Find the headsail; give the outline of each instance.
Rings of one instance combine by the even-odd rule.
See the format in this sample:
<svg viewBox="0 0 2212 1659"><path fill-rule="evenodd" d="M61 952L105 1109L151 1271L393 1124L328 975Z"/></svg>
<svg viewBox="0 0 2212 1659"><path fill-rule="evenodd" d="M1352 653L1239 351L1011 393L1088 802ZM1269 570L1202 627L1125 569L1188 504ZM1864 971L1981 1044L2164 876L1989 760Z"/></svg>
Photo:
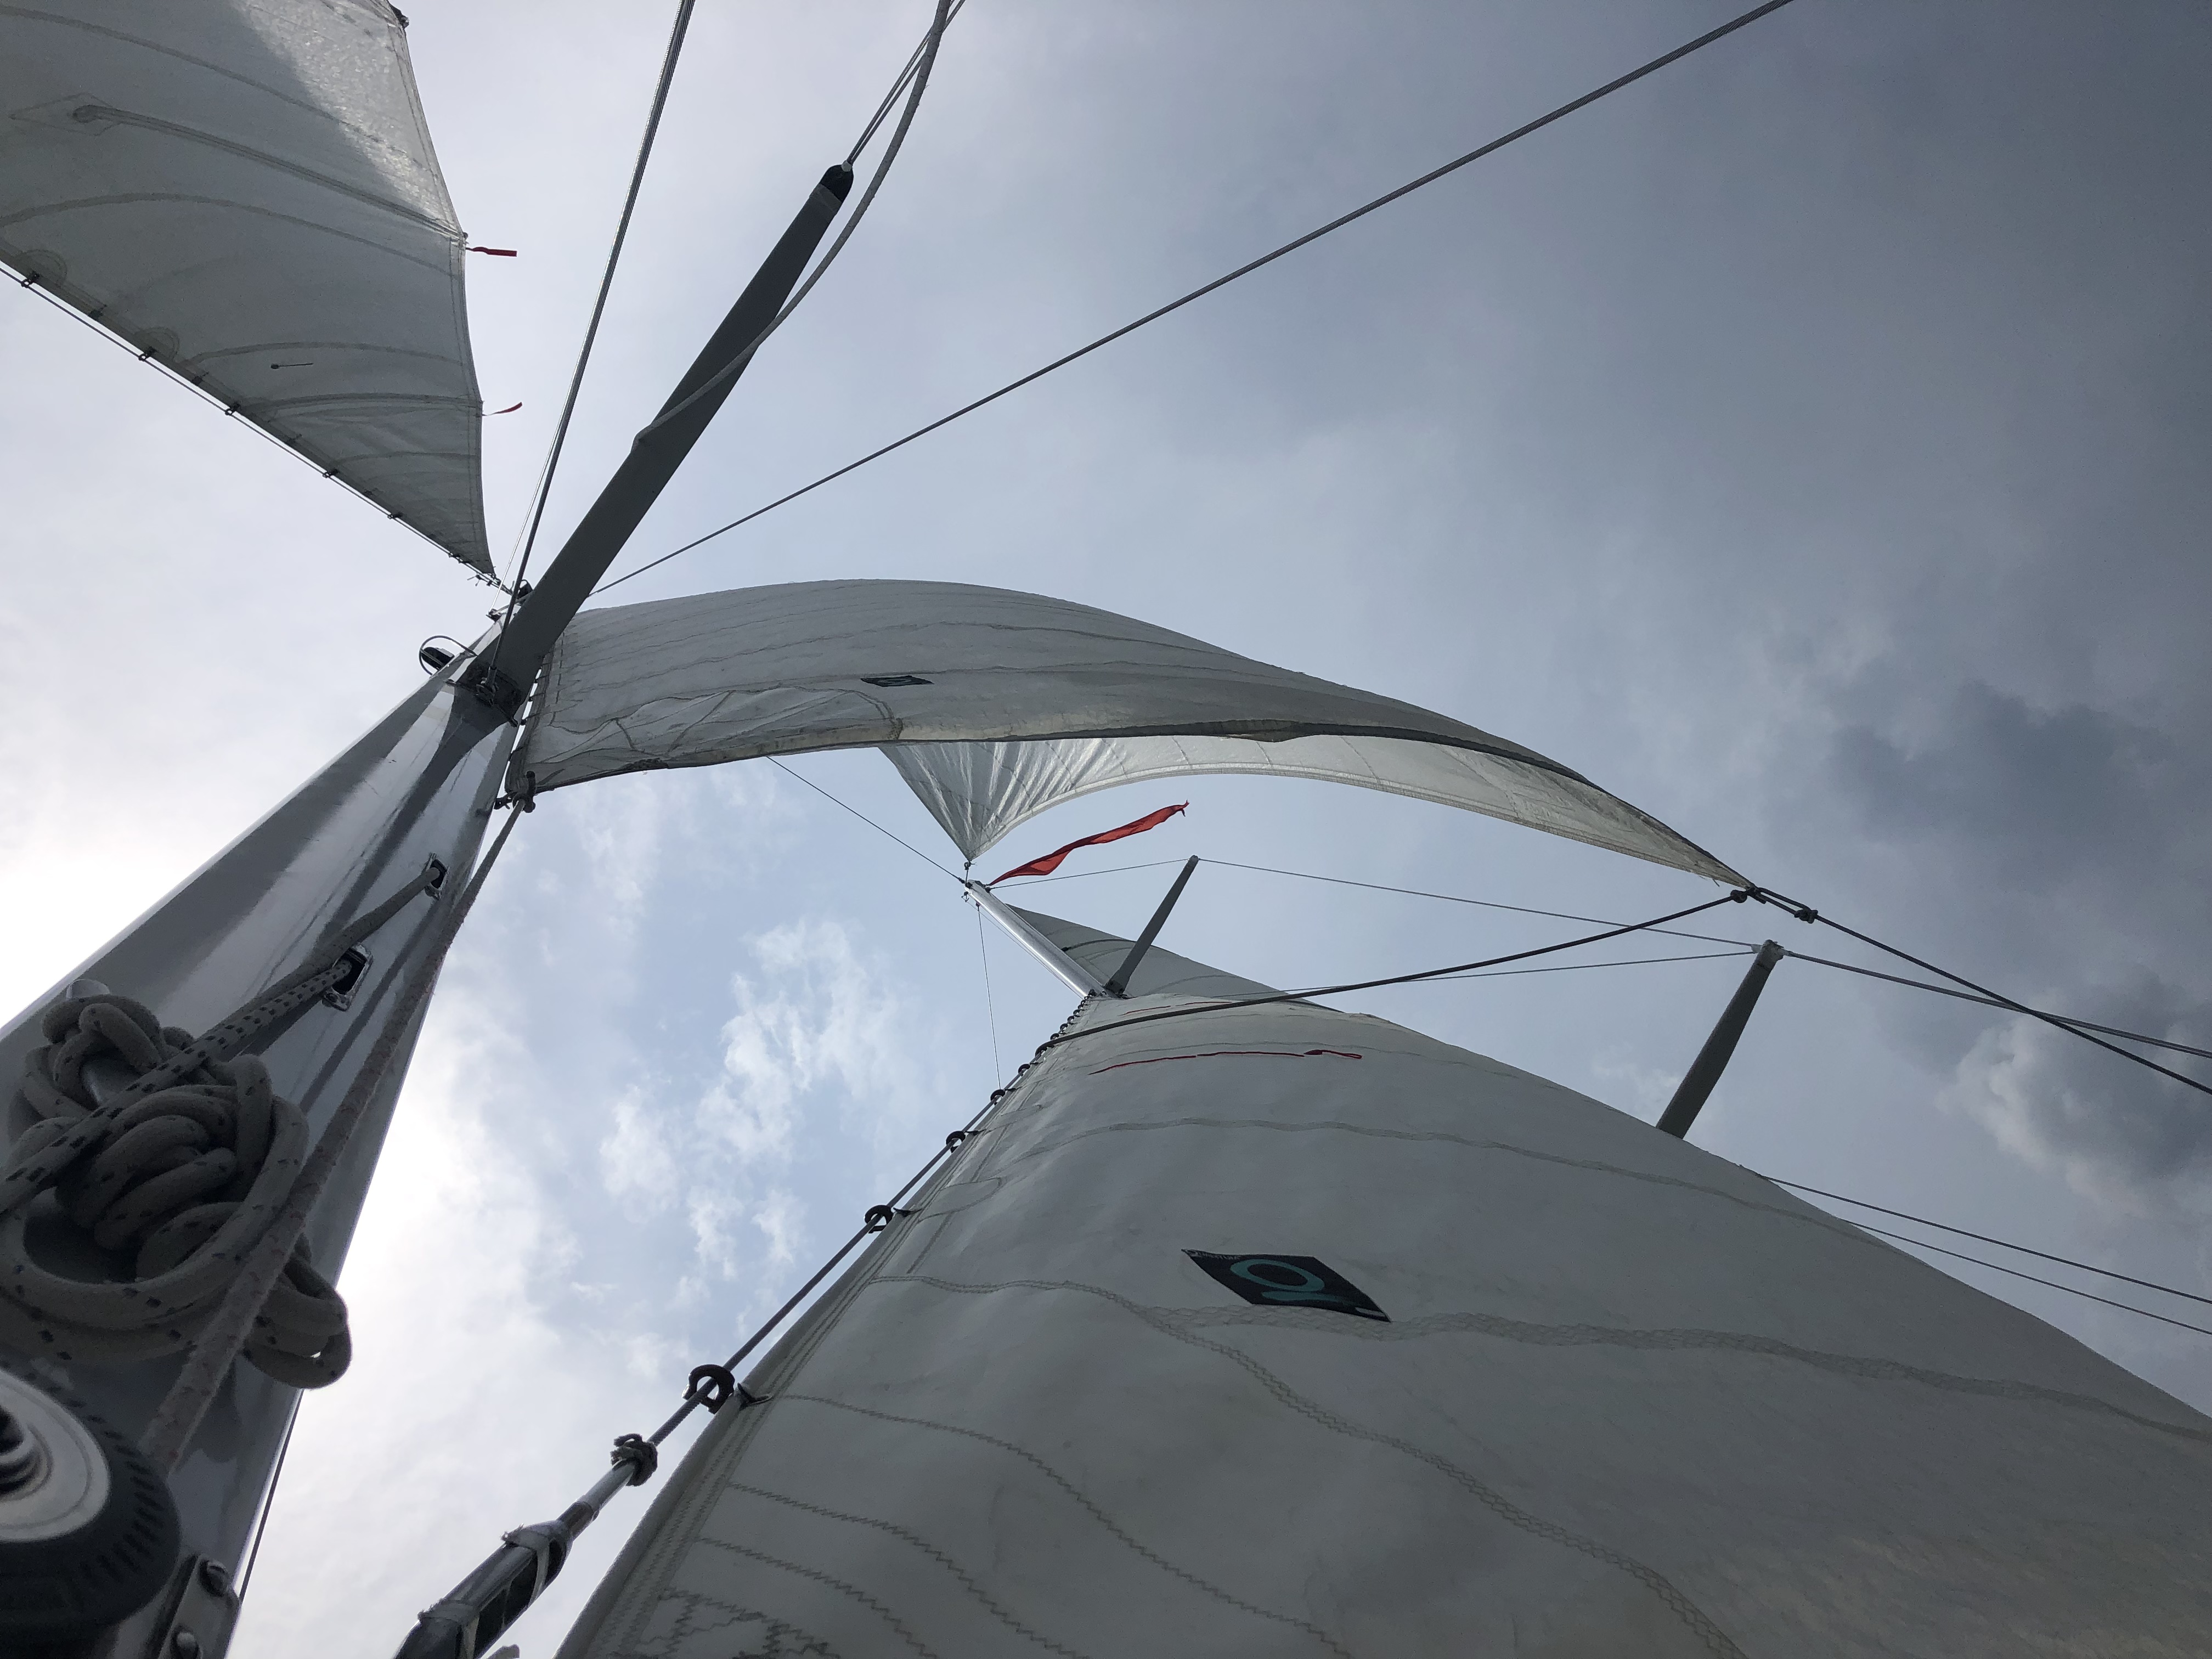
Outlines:
<svg viewBox="0 0 2212 1659"><path fill-rule="evenodd" d="M1746 1170L1556 1085L1377 1019L1297 1003L1205 1011L1200 1002L1260 988L1154 950L1125 1001L1092 997L930 1185L744 1382L751 1399L716 1416L669 1481L561 1651L562 1659L743 1653L1522 1655L1721 1659L1745 1654L2191 1651L2212 1592L2212 1422L2034 1319L1805 1204ZM1128 943L1034 914L1027 923L1097 965L1119 959Z"/></svg>
<svg viewBox="0 0 2212 1659"><path fill-rule="evenodd" d="M222 0L120 8L80 0L44 0L36 7L0 6L0 259L176 372L479 571L489 573L479 474L480 406L463 300L463 240L416 98L401 17L385 0Z"/></svg>
<svg viewBox="0 0 2212 1659"><path fill-rule="evenodd" d="M624 772L839 747L882 745L968 857L1049 805L1115 783L1184 773L1258 771L1357 784L1444 802L1723 881L1742 880L1717 859L1571 770L1521 744L1408 703L1273 666L1129 617L1042 596L960 584L882 580L788 584L582 612L550 658L537 712L513 766L542 790Z"/></svg>

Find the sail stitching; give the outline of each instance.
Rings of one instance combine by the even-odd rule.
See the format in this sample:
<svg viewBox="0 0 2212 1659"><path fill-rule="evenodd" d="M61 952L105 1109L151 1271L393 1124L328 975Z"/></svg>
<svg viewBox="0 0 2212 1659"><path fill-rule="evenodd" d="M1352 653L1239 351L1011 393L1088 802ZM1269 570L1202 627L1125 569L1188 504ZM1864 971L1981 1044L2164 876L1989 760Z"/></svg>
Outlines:
<svg viewBox="0 0 2212 1659"><path fill-rule="evenodd" d="M764 1626L768 1646L754 1654L740 1648L733 1659L838 1659L829 1644L800 1627L758 1610L687 1591L678 1597L687 1604L673 1623L669 1635L672 1648L694 1634L725 1629L732 1626L757 1623ZM714 1626L702 1628L693 1616L702 1605L731 1615ZM786 1637L799 1638L804 1645L787 1650L782 1645ZM631 1649L629 1656L638 1656L641 1650Z"/></svg>
<svg viewBox="0 0 2212 1659"><path fill-rule="evenodd" d="M912 1530L886 1520L842 1511L737 1481L728 1481L722 1490L741 1492L830 1519L875 1528L905 1541L944 1566L973 1599L1002 1623L1029 1641L1069 1659L1088 1659L1086 1656L1033 1629L993 1598L954 1559ZM721 1540L704 1537L702 1541L714 1546Z"/></svg>
<svg viewBox="0 0 2212 1659"><path fill-rule="evenodd" d="M699 1543L731 1552L789 1571L835 1589L877 1613L913 1650L926 1659L941 1659L933 1650L923 1643L890 1608L859 1588L820 1570L790 1562L737 1542L701 1536ZM692 1592L672 1592L686 1600L709 1605L727 1606Z"/></svg>
<svg viewBox="0 0 2212 1659"><path fill-rule="evenodd" d="M980 1285L917 1274L880 1276L874 1284L915 1282L959 1294L991 1294L1006 1288L1076 1291L1110 1302L1165 1336L1218 1355L1246 1372L1284 1407L1336 1433L1391 1449L1437 1471L1501 1520L1539 1539L1579 1553L1641 1582L1722 1659L1749 1659L1730 1637L1662 1573L1607 1546L1519 1507L1468 1470L1411 1441L1359 1425L1298 1393L1255 1359L1226 1344L1212 1341L1156 1317L1160 1312L1103 1287L1074 1282L1018 1279Z"/></svg>
<svg viewBox="0 0 2212 1659"><path fill-rule="evenodd" d="M1250 1603L1150 1549L1121 1526L1090 1497L1038 1455L1013 1443L971 1429L928 1419L902 1417L823 1396L786 1393L778 1396L779 1401L818 1405L901 1425L928 1429L974 1440L1002 1450L1031 1466L1087 1513L1114 1538L1146 1561L1231 1607L1261 1618L1290 1626L1308 1634L1344 1659L1355 1659L1353 1655L1321 1627L1301 1619Z"/></svg>

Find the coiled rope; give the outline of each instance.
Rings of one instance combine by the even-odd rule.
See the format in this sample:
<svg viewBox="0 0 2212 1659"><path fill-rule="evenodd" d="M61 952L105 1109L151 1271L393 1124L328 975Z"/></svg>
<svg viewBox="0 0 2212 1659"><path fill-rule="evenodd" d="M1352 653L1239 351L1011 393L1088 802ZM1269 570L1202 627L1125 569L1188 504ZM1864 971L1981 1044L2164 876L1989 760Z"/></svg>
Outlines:
<svg viewBox="0 0 2212 1659"><path fill-rule="evenodd" d="M0 1176L0 1334L19 1349L65 1361L138 1360L189 1347L289 1196L308 1152L308 1128L300 1108L275 1093L263 1060L236 1051L260 1030L338 985L354 969L346 954L444 878L435 866L346 927L313 961L198 1037L162 1022L143 1002L102 989L60 998L40 1018L45 1043L27 1054L16 1100L34 1120L15 1139ZM343 1299L314 1267L304 1240L295 1245L259 1310L242 1352L257 1368L293 1388L322 1388L344 1374L352 1352Z"/></svg>
<svg viewBox="0 0 2212 1659"><path fill-rule="evenodd" d="M266 1066L252 1054L227 1063L202 1058L175 1081L103 1114L83 1080L86 1062L112 1055L139 1079L168 1069L191 1048L192 1038L131 998L108 994L62 999L46 1010L41 1028L49 1042L27 1055L19 1096L40 1117L12 1148L10 1175L35 1163L73 1131L93 1135L40 1190L54 1193L54 1207L20 1202L0 1223L0 1321L17 1346L65 1360L139 1359L183 1348L236 1268L238 1253L264 1231L298 1171L307 1145L307 1126L298 1107L273 1092ZM295 1250L245 1351L252 1362L279 1381L301 1389L325 1386L343 1374L351 1356L345 1306L333 1288L313 1267L303 1247ZM30 1248L33 1231L51 1238L51 1220L64 1220L100 1252L131 1253L128 1277L106 1283L73 1277L41 1264ZM53 1239L46 1255L69 1249Z"/></svg>

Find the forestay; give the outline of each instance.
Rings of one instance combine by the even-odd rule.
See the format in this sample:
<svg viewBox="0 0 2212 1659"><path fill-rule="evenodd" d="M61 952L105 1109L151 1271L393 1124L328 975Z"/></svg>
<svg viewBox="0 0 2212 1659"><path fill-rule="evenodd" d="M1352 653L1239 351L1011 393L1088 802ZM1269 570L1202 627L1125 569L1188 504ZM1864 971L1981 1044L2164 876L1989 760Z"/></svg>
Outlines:
<svg viewBox="0 0 2212 1659"><path fill-rule="evenodd" d="M86 0L43 0L36 6L0 6L0 259L175 371L479 571L489 572L478 470L481 411L463 307L463 240L416 99L400 15L381 0L212 0L120 7Z"/></svg>
<svg viewBox="0 0 2212 1659"><path fill-rule="evenodd" d="M1742 878L1671 830L1556 763L1518 744L1408 703L1278 668L1128 617L1046 597L957 583L846 580L781 585L582 612L556 647L511 775L541 790L635 770L842 747L882 744L956 843L971 860L1016 824L1058 801L1112 784L1180 773L1254 771L1362 785L1441 801L1733 884Z"/></svg>
<svg viewBox="0 0 2212 1659"><path fill-rule="evenodd" d="M562 1650L562 1659L726 1659L727 1655L1224 1655L1681 1659L1808 1654L2098 1655L2195 1653L2212 1618L2212 1422L2055 1330L1712 1156L1563 1087L1374 1018L1287 1003L1103 1029L1240 986L1155 950L1127 1003L1094 998L997 1112L745 1383L760 1403L723 1410L675 1472ZM1035 916L1047 934L1105 962L1127 945Z"/></svg>

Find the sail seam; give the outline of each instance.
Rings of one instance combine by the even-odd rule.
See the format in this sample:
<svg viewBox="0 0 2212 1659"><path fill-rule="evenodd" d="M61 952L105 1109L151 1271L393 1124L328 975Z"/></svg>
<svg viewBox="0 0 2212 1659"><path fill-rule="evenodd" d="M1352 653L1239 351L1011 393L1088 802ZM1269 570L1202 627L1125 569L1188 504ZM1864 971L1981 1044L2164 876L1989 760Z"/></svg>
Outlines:
<svg viewBox="0 0 2212 1659"><path fill-rule="evenodd" d="M1588 1325L1548 1326L1481 1313L1443 1314L1377 1323L1350 1322L1297 1309L1239 1308L1154 1310L1162 1319L1192 1326L1253 1325L1389 1341L1414 1340L1437 1334L1478 1334L1530 1346L1559 1347L1614 1346L1649 1351L1728 1350L1794 1361L1814 1368L1879 1381L1907 1381L1948 1391L2052 1405L2115 1415L2137 1425L2212 1444L2212 1431L2161 1421L2095 1397L2016 1380L1969 1377L1887 1358L1871 1358L1808 1348L1755 1334L1699 1328L1628 1328Z"/></svg>
<svg viewBox="0 0 2212 1659"><path fill-rule="evenodd" d="M307 114L328 121L359 140L374 144L410 167L416 165L413 157L373 130L347 120L328 110L224 66L161 43L92 21L14 5L0 4L0 14L102 36L177 60L258 91Z"/></svg>
<svg viewBox="0 0 2212 1659"><path fill-rule="evenodd" d="M1861 1230L1836 1218L1826 1216L1807 1206L1805 1212L1729 1193L1725 1189L1665 1176L1492 1140L1479 1140L1446 1132L1395 1130L1335 1120L1297 1123L1261 1119L1232 1120L1206 1117L1187 1117L1147 1122L1135 1121L1097 1126L1006 1155L1006 1164L1039 1156L1097 1135L1185 1127L1252 1129L1283 1132L1333 1131L1375 1138L1425 1143L1447 1143L1478 1151L1492 1151L1707 1194L1737 1205L1816 1227L1854 1242L1869 1243Z"/></svg>
<svg viewBox="0 0 2212 1659"><path fill-rule="evenodd" d="M462 234L459 226L388 198L235 141L157 118L92 102L72 112L75 119L109 121L208 147L293 176L303 181L401 217L457 240Z"/></svg>

